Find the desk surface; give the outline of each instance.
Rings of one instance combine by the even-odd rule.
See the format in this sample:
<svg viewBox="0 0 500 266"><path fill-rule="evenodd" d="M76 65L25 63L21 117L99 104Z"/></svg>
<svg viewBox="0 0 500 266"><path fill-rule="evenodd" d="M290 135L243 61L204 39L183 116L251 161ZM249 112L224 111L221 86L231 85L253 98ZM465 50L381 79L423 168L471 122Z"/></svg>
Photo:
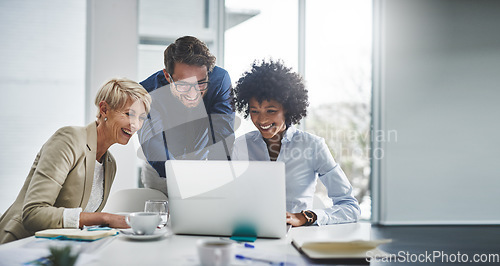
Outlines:
<svg viewBox="0 0 500 266"><path fill-rule="evenodd" d="M219 237L176 235L167 235L159 239L151 241L140 241L132 240L124 236L119 236L111 237L96 250L90 252L86 256L84 265L158 265L159 261L166 265L199 265L196 247L196 242L200 239L219 239ZM254 244L256 249L246 249L237 244L236 252L254 252L259 256L266 256L274 261L281 262L285 261L292 262L297 265L304 265L309 264L291 244L291 236L294 230L300 230L300 228L292 228L286 238L278 239L258 239ZM31 237L5 244L0 246L0 265L5 265L13 263L22 263L32 260L27 257L19 259L20 254L27 254L26 249L35 250L34 244L37 245L44 241L48 242L48 240ZM236 262L235 265L248 265L248 262ZM38 255L34 252L33 256ZM89 243L97 243L98 241Z"/></svg>
<svg viewBox="0 0 500 266"><path fill-rule="evenodd" d="M383 245L381 249L391 254L396 254L402 251L418 255L427 252L441 251L445 254L467 254L469 259L473 259L473 254L485 254L500 255L500 226L372 226L371 236L375 239L388 238L394 239L392 243ZM195 244L197 240L204 237L175 235L155 241L143 242L133 241L120 237L113 237L111 241L98 250L91 253L94 260L85 265L156 265L160 263L166 265L197 265L198 263ZM272 254L281 258L290 260L301 259L304 264L311 264L311 262L303 260L295 248L290 244L292 235L295 230L300 230L300 228L292 228L287 238L275 240L258 239L255 244L258 249L265 253ZM10 265L8 258L16 255L15 250L34 241L34 236L0 246L0 265ZM378 262L372 262L371 265L402 265L397 262L388 263ZM499 265L492 261L474 265ZM431 265L450 265L437 260ZM459 265L470 265L465 262Z"/></svg>
<svg viewBox="0 0 500 266"><path fill-rule="evenodd" d="M167 262L172 265L198 265L198 260L196 246L196 241L201 238L207 238L220 239L217 237L208 237L192 236L175 235L163 238L158 241L143 242L131 241L123 237L119 237L98 253L100 258L99 265L130 264L137 265L158 264L158 262ZM254 244L258 250L272 254L277 257L280 261L286 261L300 258L298 253L294 247L290 245L290 240L288 236L287 238L274 240L262 239L258 239ZM146 256L136 256L141 253ZM243 249L243 247L238 247L238 249Z"/></svg>

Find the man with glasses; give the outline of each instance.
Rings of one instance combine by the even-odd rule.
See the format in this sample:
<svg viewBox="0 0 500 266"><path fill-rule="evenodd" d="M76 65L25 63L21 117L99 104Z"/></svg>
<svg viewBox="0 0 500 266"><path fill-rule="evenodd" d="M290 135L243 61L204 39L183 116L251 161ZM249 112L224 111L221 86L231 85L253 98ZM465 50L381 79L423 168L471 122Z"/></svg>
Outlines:
<svg viewBox="0 0 500 266"><path fill-rule="evenodd" d="M138 135L144 155L149 164L142 168L141 179L146 187L158 189L166 193L165 170L164 161L174 159L201 159L208 159L225 160L229 159L230 151L234 138L233 124L234 120L234 112L231 106L231 82L227 71L215 65L215 58L203 42L193 36L186 36L178 39L167 47L164 53L164 69L157 72L140 83L150 93L153 100L150 115Z"/></svg>

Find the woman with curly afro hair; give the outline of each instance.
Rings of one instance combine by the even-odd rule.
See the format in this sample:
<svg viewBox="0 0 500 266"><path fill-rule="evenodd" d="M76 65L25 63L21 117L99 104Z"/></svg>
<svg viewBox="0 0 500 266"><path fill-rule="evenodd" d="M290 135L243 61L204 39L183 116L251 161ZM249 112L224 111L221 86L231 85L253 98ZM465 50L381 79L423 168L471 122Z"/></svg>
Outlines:
<svg viewBox="0 0 500 266"><path fill-rule="evenodd" d="M235 90L234 104L237 111L244 114L245 118L249 117L258 130L246 134L235 141L233 152L233 160L280 161L285 163L286 175L286 193L287 223L293 226L311 225L315 224L320 225L340 223L356 222L360 214L359 204L353 195L352 187L343 171L333 158L323 138L314 135L300 130L293 126L306 116L308 103L308 92L301 77L281 62L271 61L254 62L251 70L244 73L237 83ZM313 199L318 176L328 190L328 196L332 199L333 207L321 209L313 209Z"/></svg>

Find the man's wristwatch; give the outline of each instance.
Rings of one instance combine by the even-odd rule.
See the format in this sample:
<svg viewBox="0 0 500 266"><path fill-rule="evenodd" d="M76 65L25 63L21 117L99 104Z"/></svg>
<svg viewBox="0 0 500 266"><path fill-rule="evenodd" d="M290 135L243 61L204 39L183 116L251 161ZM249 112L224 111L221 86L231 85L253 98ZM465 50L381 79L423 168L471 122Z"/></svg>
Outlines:
<svg viewBox="0 0 500 266"><path fill-rule="evenodd" d="M311 211L307 210L303 211L302 210L301 213L306 219L306 224L305 222L304 226L308 226L313 224L317 219L317 217L315 213Z"/></svg>

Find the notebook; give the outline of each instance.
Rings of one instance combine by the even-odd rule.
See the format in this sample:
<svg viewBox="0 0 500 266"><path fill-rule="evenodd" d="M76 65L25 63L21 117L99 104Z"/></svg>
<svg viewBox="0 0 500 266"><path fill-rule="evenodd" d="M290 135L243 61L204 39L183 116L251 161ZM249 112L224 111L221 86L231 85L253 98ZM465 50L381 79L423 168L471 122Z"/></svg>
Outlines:
<svg viewBox="0 0 500 266"><path fill-rule="evenodd" d="M92 241L100 239L104 237L115 235L119 232L115 229L107 230L92 231L77 229L70 229L64 228L66 229L48 229L36 232L35 237L49 238L66 239L71 240Z"/></svg>
<svg viewBox="0 0 500 266"><path fill-rule="evenodd" d="M243 161L203 161L171 160L166 162L166 169L170 216L170 225L174 233L181 234L232 236L252 236L268 238L283 238L287 232L286 220L285 166L283 162Z"/></svg>
<svg viewBox="0 0 500 266"><path fill-rule="evenodd" d="M378 248L379 245L391 242L391 239L371 239L371 223L359 222L361 223L356 223L329 225L319 227L315 226L295 228L292 232L292 244L302 253L309 258L314 260L325 259L334 260L332 259L345 260L359 260L364 263L368 257L373 257L382 258L389 255Z"/></svg>

